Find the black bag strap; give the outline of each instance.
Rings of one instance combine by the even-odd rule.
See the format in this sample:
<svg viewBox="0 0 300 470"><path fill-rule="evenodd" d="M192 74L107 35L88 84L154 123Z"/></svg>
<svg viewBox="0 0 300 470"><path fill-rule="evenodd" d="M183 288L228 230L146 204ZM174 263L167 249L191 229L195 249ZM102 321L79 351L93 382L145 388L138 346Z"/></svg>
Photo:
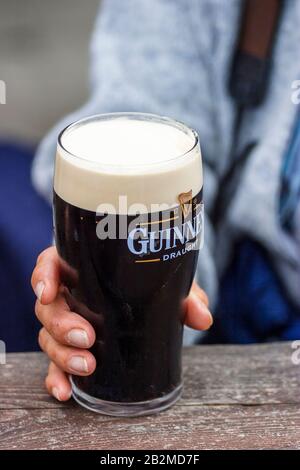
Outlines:
<svg viewBox="0 0 300 470"><path fill-rule="evenodd" d="M230 155L231 164L219 181L219 188L211 218L215 228L229 205L229 199L235 195L230 188L226 198L226 190L241 169L256 143L251 143L237 156L236 151L244 114L248 109L262 105L268 86L276 35L282 14L284 0L245 0L242 15L238 39L232 62L229 84L229 92L236 104L236 111Z"/></svg>
<svg viewBox="0 0 300 470"><path fill-rule="evenodd" d="M242 106L247 108L260 105L263 101L267 90L271 66L271 59L283 3L281 0L246 0L236 50L233 59L229 85L229 90L231 95L238 105Z"/></svg>

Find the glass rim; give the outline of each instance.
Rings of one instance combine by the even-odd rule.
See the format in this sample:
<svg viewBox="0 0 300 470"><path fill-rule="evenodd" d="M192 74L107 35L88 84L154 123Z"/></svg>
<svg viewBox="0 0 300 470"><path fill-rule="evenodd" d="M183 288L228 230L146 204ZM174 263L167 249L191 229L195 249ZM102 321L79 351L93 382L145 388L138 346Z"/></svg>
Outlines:
<svg viewBox="0 0 300 470"><path fill-rule="evenodd" d="M101 168L118 168L123 167L119 164L107 163L93 161L75 154L70 151L63 145L63 135L74 128L96 121L106 121L123 118L140 121L161 123L175 128L189 136L193 139L191 147L185 152L159 162L127 164L125 168L133 168L156 167L163 166L172 162L187 158L195 149L199 142L199 137L196 131L182 122L168 117L149 113L133 112L115 112L111 113L96 114L84 117L78 120L72 122L68 125L59 133L57 141L58 146L71 157L77 160L83 161L88 164Z"/></svg>

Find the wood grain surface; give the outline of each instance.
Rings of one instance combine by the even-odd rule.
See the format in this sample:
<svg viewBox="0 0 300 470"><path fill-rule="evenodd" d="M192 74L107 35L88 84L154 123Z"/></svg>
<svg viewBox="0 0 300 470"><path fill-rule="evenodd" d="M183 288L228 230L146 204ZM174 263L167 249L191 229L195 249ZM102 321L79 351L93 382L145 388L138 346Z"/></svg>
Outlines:
<svg viewBox="0 0 300 470"><path fill-rule="evenodd" d="M40 353L8 354L6 366L0 365L0 449L273 449L300 449L300 367L292 363L291 357L293 350L290 343L271 343L266 345L236 346L197 346L185 349L183 358L184 372L184 391L182 399L170 409L157 415L129 419L101 416L82 409L72 401L62 405L48 396L43 384L48 360Z"/></svg>

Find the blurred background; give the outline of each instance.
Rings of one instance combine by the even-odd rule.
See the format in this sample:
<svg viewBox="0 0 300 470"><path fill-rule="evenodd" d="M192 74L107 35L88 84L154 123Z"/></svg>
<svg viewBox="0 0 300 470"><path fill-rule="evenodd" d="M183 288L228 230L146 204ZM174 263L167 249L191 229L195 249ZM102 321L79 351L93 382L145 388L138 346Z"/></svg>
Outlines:
<svg viewBox="0 0 300 470"><path fill-rule="evenodd" d="M85 101L88 95L89 41L100 0L89 0L85 2L78 0L55 0L43 2L39 0L0 0L0 77L7 85L7 102L5 106L0 106L0 138L29 143L35 145L52 125L62 116L75 109Z"/></svg>
<svg viewBox="0 0 300 470"><path fill-rule="evenodd" d="M35 297L29 287L31 273L38 253L52 243L52 217L50 205L34 193L31 183L30 174L31 163L37 143L60 117L82 105L88 96L89 42L100 0L54 0L48 2L37 0L0 0L0 78L6 85L6 104L0 104L0 157L1 167L0 208L0 338L5 339L8 350L18 351L35 349L37 345L36 339L39 326L33 315Z"/></svg>

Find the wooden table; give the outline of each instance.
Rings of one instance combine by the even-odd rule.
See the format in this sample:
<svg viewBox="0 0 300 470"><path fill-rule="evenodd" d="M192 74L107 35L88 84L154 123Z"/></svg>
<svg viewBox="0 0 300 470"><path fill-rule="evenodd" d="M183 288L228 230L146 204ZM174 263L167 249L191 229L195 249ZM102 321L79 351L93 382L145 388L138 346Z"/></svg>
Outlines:
<svg viewBox="0 0 300 470"><path fill-rule="evenodd" d="M0 365L0 449L241 449L280 448L291 449L300 448L300 365L294 365L291 360L293 350L290 343L274 343L266 345L240 346L198 346L185 349L183 358L185 385L183 397L174 407L157 415L129 419L106 417L84 410L71 401L62 405L47 395L43 385L48 360L40 353L8 354L6 366Z"/></svg>

